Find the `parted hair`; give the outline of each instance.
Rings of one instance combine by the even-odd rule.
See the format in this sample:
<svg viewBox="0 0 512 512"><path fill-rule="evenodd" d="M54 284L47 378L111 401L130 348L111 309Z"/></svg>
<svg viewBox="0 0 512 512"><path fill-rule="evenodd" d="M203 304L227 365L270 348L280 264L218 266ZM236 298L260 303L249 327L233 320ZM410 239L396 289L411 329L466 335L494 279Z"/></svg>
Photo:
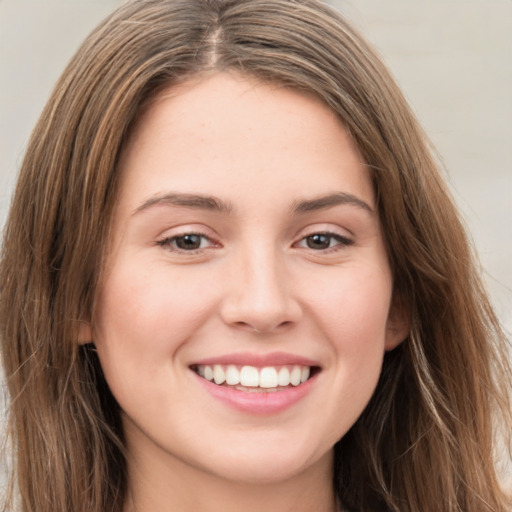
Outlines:
<svg viewBox="0 0 512 512"><path fill-rule="evenodd" d="M342 506L348 510L410 512L505 512L511 504L500 485L495 454L511 445L510 371L505 338L486 296L472 250L430 144L385 66L365 40L336 12L315 0L134 0L120 7L87 38L60 78L34 130L25 155L4 234L0 272L0 330L3 360L10 399L8 432L14 460L10 490L3 510L14 510L15 502L21 512L120 512L124 507L128 484L119 407L108 388L92 344L78 344L81 322L94 322L95 298L109 244L109 231L118 188L119 155L141 111L163 89L208 71L234 71L261 81L312 94L332 108L357 145L372 178L394 281L394 292L408 312L411 328L406 342L385 355L381 377L374 396L351 430L336 444L333 484Z"/></svg>

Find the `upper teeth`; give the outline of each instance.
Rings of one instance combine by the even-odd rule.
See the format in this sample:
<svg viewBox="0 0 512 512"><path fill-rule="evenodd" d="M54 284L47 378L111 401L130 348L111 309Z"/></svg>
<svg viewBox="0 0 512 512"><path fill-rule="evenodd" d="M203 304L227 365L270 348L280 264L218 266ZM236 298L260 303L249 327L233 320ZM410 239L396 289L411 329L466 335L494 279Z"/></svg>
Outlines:
<svg viewBox="0 0 512 512"><path fill-rule="evenodd" d="M260 368L252 366L220 365L198 365L196 368L197 373L206 379L220 385L224 383L234 386L239 385L246 387L277 388L291 385L296 386L307 381L310 375L310 367L297 365L276 367L272 366Z"/></svg>

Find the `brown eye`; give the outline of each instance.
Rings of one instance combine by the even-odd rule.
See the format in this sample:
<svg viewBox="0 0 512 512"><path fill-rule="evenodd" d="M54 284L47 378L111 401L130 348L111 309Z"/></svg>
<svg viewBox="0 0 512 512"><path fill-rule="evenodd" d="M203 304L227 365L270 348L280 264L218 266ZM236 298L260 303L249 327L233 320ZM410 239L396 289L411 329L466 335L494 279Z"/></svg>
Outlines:
<svg viewBox="0 0 512 512"><path fill-rule="evenodd" d="M305 237L298 242L297 247L301 247L318 251L322 251L342 249L353 244L353 240L335 233L325 232L317 232Z"/></svg>
<svg viewBox="0 0 512 512"><path fill-rule="evenodd" d="M163 247L175 252L191 252L203 250L216 245L211 239L204 235L193 233L187 233L185 234L166 238L158 242L159 246Z"/></svg>
<svg viewBox="0 0 512 512"><path fill-rule="evenodd" d="M184 250L195 250L200 249L203 237L201 235L191 234L180 236L174 239L175 246L179 249Z"/></svg>
<svg viewBox="0 0 512 512"><path fill-rule="evenodd" d="M332 236L327 234L318 233L313 235L306 237L306 244L308 248L313 249L321 250L329 248L331 246L331 242L333 238Z"/></svg>

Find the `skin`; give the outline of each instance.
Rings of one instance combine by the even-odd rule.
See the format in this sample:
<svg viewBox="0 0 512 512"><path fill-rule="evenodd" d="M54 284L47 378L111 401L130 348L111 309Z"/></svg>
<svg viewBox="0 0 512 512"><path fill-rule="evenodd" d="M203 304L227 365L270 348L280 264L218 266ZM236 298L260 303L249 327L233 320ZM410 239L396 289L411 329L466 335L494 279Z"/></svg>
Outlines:
<svg viewBox="0 0 512 512"><path fill-rule="evenodd" d="M122 410L128 455L130 498L125 510L160 512L195 510L232 512L337 510L331 485L333 445L349 430L368 402L379 378L384 352L397 346L407 334L407 319L393 298L393 285L369 175L354 144L335 115L315 98L233 74L217 73L195 79L162 93L142 115L122 155L120 191L112 229L112 247L93 322L82 335L95 343L107 381ZM275 351L310 358L320 369L308 393L295 404L276 414L252 414L229 407L206 392L189 366L202 359L240 353L267 354ZM216 197L226 208L215 210L210 203L175 204L176 193ZM296 204L340 193L351 199L338 204L307 203L299 212ZM187 233L201 234L200 247L190 251L179 246ZM315 233L326 233L327 248L310 243Z"/></svg>

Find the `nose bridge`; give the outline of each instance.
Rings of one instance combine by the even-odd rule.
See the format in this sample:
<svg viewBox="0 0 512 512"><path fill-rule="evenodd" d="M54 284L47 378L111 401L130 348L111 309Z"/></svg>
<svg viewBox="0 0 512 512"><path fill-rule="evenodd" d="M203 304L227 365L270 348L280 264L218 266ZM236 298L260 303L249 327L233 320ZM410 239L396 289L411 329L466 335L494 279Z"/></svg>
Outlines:
<svg viewBox="0 0 512 512"><path fill-rule="evenodd" d="M224 318L226 322L252 328L256 331L261 332L272 330L280 326L288 325L296 321L300 313L300 309L293 295L291 277L285 263L283 256L271 242L260 244L249 244L240 252L232 263L230 288L224 310Z"/></svg>

